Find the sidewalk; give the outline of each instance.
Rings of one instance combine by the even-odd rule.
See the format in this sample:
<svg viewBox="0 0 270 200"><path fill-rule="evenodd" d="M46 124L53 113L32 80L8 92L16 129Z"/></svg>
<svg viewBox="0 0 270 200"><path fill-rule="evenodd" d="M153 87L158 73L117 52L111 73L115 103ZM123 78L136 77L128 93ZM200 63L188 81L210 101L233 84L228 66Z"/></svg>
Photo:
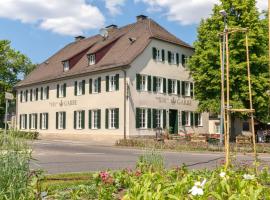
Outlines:
<svg viewBox="0 0 270 200"><path fill-rule="evenodd" d="M115 135L95 134L82 134L78 133L70 134L57 133L59 134L53 133L40 133L39 138L39 139L44 140L58 140L59 142L64 141L62 142L66 141L82 143L98 146L113 146L117 140L121 139L124 137L119 135Z"/></svg>

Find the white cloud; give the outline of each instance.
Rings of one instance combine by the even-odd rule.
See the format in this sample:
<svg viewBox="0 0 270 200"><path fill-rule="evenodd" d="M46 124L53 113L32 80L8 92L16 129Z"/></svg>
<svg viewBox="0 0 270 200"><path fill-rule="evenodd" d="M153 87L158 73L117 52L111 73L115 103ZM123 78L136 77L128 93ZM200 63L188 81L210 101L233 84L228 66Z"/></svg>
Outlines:
<svg viewBox="0 0 270 200"><path fill-rule="evenodd" d="M84 33L82 32L92 29L101 28L104 24L105 18L97 7L91 5L86 3L85 0L22 0L1 0L0 13L0 17L15 20L19 20L24 23L32 23L37 24L43 29L51 31L59 34L66 35L79 35Z"/></svg>
<svg viewBox="0 0 270 200"><path fill-rule="evenodd" d="M105 2L105 7L109 10L110 14L115 15L120 14L121 12L121 6L123 6L126 0L104 0Z"/></svg>
<svg viewBox="0 0 270 200"><path fill-rule="evenodd" d="M218 4L220 0L133 0L136 2L142 2L149 5L148 11L151 12L156 11L160 12L163 11L168 20L172 21L176 21L182 24L183 25L195 24L199 23L202 18L208 18L212 10L214 4ZM257 5L260 11L263 9L267 9L267 0L257 0Z"/></svg>

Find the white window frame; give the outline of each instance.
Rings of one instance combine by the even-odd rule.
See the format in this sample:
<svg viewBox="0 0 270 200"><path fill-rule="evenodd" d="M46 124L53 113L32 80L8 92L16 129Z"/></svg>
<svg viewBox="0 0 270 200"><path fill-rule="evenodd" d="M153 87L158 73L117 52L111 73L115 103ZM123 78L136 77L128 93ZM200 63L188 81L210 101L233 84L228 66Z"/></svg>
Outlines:
<svg viewBox="0 0 270 200"><path fill-rule="evenodd" d="M111 92L112 91L116 91L116 76L114 75L110 75L109 78L109 91Z"/></svg>
<svg viewBox="0 0 270 200"><path fill-rule="evenodd" d="M221 128L219 123L214 123L214 128L215 134L220 134Z"/></svg>
<svg viewBox="0 0 270 200"><path fill-rule="evenodd" d="M187 111L185 111L185 126L191 126L191 112Z"/></svg>
<svg viewBox="0 0 270 200"><path fill-rule="evenodd" d="M171 87L172 94L177 94L177 80L173 79L170 81L172 81L171 84L172 89Z"/></svg>
<svg viewBox="0 0 270 200"><path fill-rule="evenodd" d="M41 128L42 130L46 130L47 128L48 121L47 120L47 113L42 113L41 116L42 117L41 121L42 125L41 123Z"/></svg>
<svg viewBox="0 0 270 200"><path fill-rule="evenodd" d="M64 96L64 84L59 84L59 98L63 98Z"/></svg>
<svg viewBox="0 0 270 200"><path fill-rule="evenodd" d="M83 114L82 116L83 111L82 110L78 110L77 112L76 110L76 129L79 130L83 129L82 126L82 118Z"/></svg>
<svg viewBox="0 0 270 200"><path fill-rule="evenodd" d="M116 129L116 122L115 118L116 114L116 109L109 109L109 114L108 112L109 116L108 122L109 124L109 129Z"/></svg>
<svg viewBox="0 0 270 200"><path fill-rule="evenodd" d="M159 93L163 93L163 78L159 77L157 77L157 92Z"/></svg>
<svg viewBox="0 0 270 200"><path fill-rule="evenodd" d="M146 75L141 75L140 82L140 91L148 91L148 76Z"/></svg>
<svg viewBox="0 0 270 200"><path fill-rule="evenodd" d="M91 92L95 93L98 93L99 91L99 78L95 78L97 79L93 79L92 85L93 91Z"/></svg>
<svg viewBox="0 0 270 200"><path fill-rule="evenodd" d="M77 86L77 96L78 96L82 95L83 87L83 81L78 81Z"/></svg>
<svg viewBox="0 0 270 200"><path fill-rule="evenodd" d="M25 89L23 92L22 90L22 102L26 102L26 96L27 94Z"/></svg>
<svg viewBox="0 0 270 200"><path fill-rule="evenodd" d="M191 96L191 92L190 87L191 83L189 82L185 82L185 96L190 97Z"/></svg>
<svg viewBox="0 0 270 200"><path fill-rule="evenodd" d="M21 129L24 130L26 129L26 125L25 127L26 124L27 116L26 114L22 114L21 117Z"/></svg>
<svg viewBox="0 0 270 200"><path fill-rule="evenodd" d="M69 65L69 61L63 61L63 68L64 72L68 71L70 67Z"/></svg>
<svg viewBox="0 0 270 200"><path fill-rule="evenodd" d="M140 129L146 129L148 128L147 124L148 126L148 109L146 108L140 108L140 120L139 125L140 123Z"/></svg>
<svg viewBox="0 0 270 200"><path fill-rule="evenodd" d="M96 63L95 58L95 54L90 54L89 56L88 54L88 59L89 65L94 65Z"/></svg>
<svg viewBox="0 0 270 200"><path fill-rule="evenodd" d="M92 129L98 129L98 110L92 110L92 114L91 112L92 116L92 122L91 120L92 125L92 127L91 125Z"/></svg>
<svg viewBox="0 0 270 200"><path fill-rule="evenodd" d="M31 115L31 121L30 128L31 130L35 130L36 129L35 124L36 126L36 119L37 121L36 114L34 113L29 114Z"/></svg>
<svg viewBox="0 0 270 200"><path fill-rule="evenodd" d="M161 109L157 109L157 114L156 112L157 116L155 117L157 117L156 122L157 120L157 127L162 128L163 128L163 110Z"/></svg>
<svg viewBox="0 0 270 200"><path fill-rule="evenodd" d="M177 65L175 64L177 64L176 61L176 53L175 52L171 52L171 64Z"/></svg>
<svg viewBox="0 0 270 200"><path fill-rule="evenodd" d="M156 57L156 61L160 62L164 62L162 60L162 50L161 49L157 49L156 47L157 52Z"/></svg>
<svg viewBox="0 0 270 200"><path fill-rule="evenodd" d="M59 130L63 130L64 128L64 112L58 112L58 128Z"/></svg>
<svg viewBox="0 0 270 200"><path fill-rule="evenodd" d="M198 120L197 118L198 122L198 126L203 126L202 119L202 114L200 113L198 113Z"/></svg>
<svg viewBox="0 0 270 200"><path fill-rule="evenodd" d="M43 91L42 98L43 96L42 100L46 100L47 98L47 92L48 88L46 86L45 88L44 86Z"/></svg>

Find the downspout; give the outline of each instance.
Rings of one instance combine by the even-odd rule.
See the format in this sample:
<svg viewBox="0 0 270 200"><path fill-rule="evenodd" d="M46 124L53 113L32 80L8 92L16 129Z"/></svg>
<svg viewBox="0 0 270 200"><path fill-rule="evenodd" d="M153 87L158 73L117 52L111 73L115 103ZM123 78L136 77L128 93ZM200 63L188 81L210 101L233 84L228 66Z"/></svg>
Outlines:
<svg viewBox="0 0 270 200"><path fill-rule="evenodd" d="M127 84L126 77L126 70L122 69L122 70L124 74L124 140L126 140L126 104L127 90L127 86L126 82Z"/></svg>

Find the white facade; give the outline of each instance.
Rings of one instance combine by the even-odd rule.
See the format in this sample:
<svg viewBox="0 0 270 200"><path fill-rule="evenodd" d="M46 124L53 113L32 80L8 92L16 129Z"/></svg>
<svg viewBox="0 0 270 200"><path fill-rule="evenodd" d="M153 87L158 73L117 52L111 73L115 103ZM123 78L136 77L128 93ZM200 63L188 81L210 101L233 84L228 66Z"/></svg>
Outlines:
<svg viewBox="0 0 270 200"><path fill-rule="evenodd" d="M191 56L193 52L191 49L158 40L153 39L150 43L138 57L132 62L128 68L125 68L84 75L67 79L57 80L41 84L37 84L26 87L21 87L17 89L17 127L22 129L25 127L29 131L29 114L36 114L32 119L37 118L37 122L31 122L31 130L46 133L74 133L124 135L124 133L129 137L136 136L155 135L156 131L153 127L153 123L157 124L164 128L166 122L166 128L173 124L177 124L177 128L174 127L173 133L183 134L190 133L208 133L208 113L197 114L196 111L198 102L192 99L190 90L185 91L185 95L182 95L182 82L186 81L186 88L191 87L192 80L186 67L182 66L182 55ZM153 58L153 48L165 51L165 62L158 55L156 61ZM49 93L48 98L44 98L46 95L43 91L43 101L41 98L41 87L45 88L49 88ZM138 74L146 77L141 79L142 85L139 91L137 87L137 80ZM38 87L38 101L33 96L30 102L30 90L36 91ZM155 92L153 83L154 77L159 78ZM176 94L168 94L169 79L171 79L171 92ZM149 82L147 77L151 78L151 91L147 91ZM164 82L166 78L166 93L163 93L162 89ZM137 112L140 108L140 125L138 125ZM171 55L171 64L168 63L168 51L172 52ZM178 53L180 65L176 65L176 53ZM65 84L66 91L64 95L60 88ZM100 78L100 91L96 87ZM65 120L59 116L63 111ZM185 116L186 125L183 125L183 116ZM106 86L107 76L110 84ZM47 119L44 119L44 113L47 113ZM114 78L119 79L119 82L115 82ZM75 96L75 85L77 85L76 94ZM24 96L21 103L21 94ZM152 117L147 117L150 112ZM198 122L194 126L194 120ZM81 91L84 86L84 93ZM24 115L27 119L25 123ZM153 120L154 116L158 120ZM150 128L146 124L150 123Z"/></svg>

